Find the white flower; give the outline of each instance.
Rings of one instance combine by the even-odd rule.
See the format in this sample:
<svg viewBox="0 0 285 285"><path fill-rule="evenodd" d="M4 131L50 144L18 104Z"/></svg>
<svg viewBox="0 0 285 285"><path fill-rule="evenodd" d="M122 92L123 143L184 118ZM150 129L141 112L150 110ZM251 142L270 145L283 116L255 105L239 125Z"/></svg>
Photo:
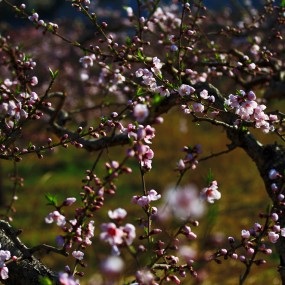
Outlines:
<svg viewBox="0 0 285 285"><path fill-rule="evenodd" d="M80 64L81 62L83 66L85 68L91 67L93 66L93 62L96 58L97 57L93 54L89 56L87 56L81 57L79 60Z"/></svg>
<svg viewBox="0 0 285 285"><path fill-rule="evenodd" d="M197 218L202 216L205 210L204 204L199 198L197 189L194 185L190 184L182 188L173 189L169 189L166 196L167 206L166 210L174 214L176 218L182 219L186 219L190 217L193 218ZM162 216L165 215L167 216L167 213L159 212Z"/></svg>
<svg viewBox="0 0 285 285"><path fill-rule="evenodd" d="M115 256L110 256L104 260L101 265L101 268L103 272L109 275L109 274L114 275L119 274L124 268L124 262L121 257Z"/></svg>
<svg viewBox="0 0 285 285"><path fill-rule="evenodd" d="M45 219L45 222L49 224L55 222L59 226L64 226L66 222L66 220L64 216L62 215L57 211L54 211L50 213L49 214Z"/></svg>
<svg viewBox="0 0 285 285"><path fill-rule="evenodd" d="M117 220L115 219L124 219L126 217L127 213L125 209L119 208L117 209L116 209L113 211L109 210L108 213L109 218Z"/></svg>
<svg viewBox="0 0 285 285"><path fill-rule="evenodd" d="M128 17L133 17L134 15L132 7L127 7L125 8L127 13Z"/></svg>
<svg viewBox="0 0 285 285"><path fill-rule="evenodd" d="M219 200L221 198L221 194L218 190L217 181L212 181L211 185L210 186L203 189L202 188L201 195L202 199L206 200L209 203L214 203L214 200Z"/></svg>

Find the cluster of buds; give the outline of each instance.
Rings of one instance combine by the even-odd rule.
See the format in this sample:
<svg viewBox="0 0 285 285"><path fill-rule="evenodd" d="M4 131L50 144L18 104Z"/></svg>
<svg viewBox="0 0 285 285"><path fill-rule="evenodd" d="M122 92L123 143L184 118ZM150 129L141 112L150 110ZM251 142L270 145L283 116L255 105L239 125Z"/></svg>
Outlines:
<svg viewBox="0 0 285 285"><path fill-rule="evenodd" d="M196 169L198 162L198 157L202 152L201 147L202 146L198 144L192 147L190 146L184 146L183 150L186 154L184 158L179 160L177 164L177 170L182 173L183 172L187 169Z"/></svg>

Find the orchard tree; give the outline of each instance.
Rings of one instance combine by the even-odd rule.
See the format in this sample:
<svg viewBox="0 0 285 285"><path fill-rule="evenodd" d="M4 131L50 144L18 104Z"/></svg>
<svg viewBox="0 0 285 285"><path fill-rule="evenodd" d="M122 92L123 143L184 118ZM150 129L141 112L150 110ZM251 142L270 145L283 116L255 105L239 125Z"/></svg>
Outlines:
<svg viewBox="0 0 285 285"><path fill-rule="evenodd" d="M273 250L279 257L280 284L285 284L285 196L284 192L285 158L283 121L285 116L281 109L271 108L273 102L285 96L284 43L285 3L268 0L258 9L246 1L233 9L210 10L199 0L174 1L165 5L158 0L147 1L138 0L118 11L102 10L95 1L81 0L65 1L84 19L78 24L77 20L61 20L57 23L46 21L34 10L27 9L25 4L15 4L7 0L1 0L0 8L9 9L27 25L22 29L11 27L0 36L0 158L14 164L12 196L1 216L0 227L0 276L3 284L80 284L89 257L101 261L96 273L101 277L93 284L203 284L201 267L210 262L224 267L231 260L244 266L242 274L236 277L236 283L244 285L254 266L264 266ZM199 222L203 220L203 214L217 203L223 203L223 196L219 186L222 181L217 181L210 169L206 181L200 181L199 187L183 183L190 172L199 172L199 162L223 157L240 147L255 163L268 195L269 207L252 219L252 226L232 234L222 248L210 242L197 252ZM43 161L61 148L67 148L71 151L83 149L95 156L92 167L87 169L77 196L70 195L60 201L54 194L46 193L48 205L44 219L46 232L54 223L57 227L56 246L49 244L35 244L30 248L18 238L21 231L13 227L18 188L23 187L23 180L17 170L19 165L36 154ZM159 141L161 134L155 130L161 124L169 125L168 141L174 127L164 114L175 108L192 124L205 124L225 132L229 141L224 150L202 156L203 145L193 145L190 137L188 145L184 146L176 165L168 166L175 185L172 190L154 189L147 181L153 170L152 164L156 156L151 142ZM128 193L128 205L115 199L121 190L117 185L122 176L130 176L133 171L142 185L135 195ZM38 251L68 257L60 272L49 268L36 258ZM105 247L94 250L91 244L100 240ZM118 149L116 158L109 153L112 148ZM98 170L102 164L105 168L105 174ZM112 208L108 208L106 201L112 201ZM177 143L177 152L181 152L181 146Z"/></svg>

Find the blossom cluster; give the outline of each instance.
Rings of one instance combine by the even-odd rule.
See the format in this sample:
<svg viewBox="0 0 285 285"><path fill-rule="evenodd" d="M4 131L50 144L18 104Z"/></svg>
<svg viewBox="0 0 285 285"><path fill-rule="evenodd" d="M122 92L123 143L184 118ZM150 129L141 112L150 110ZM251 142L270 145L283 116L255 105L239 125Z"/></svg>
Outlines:
<svg viewBox="0 0 285 285"><path fill-rule="evenodd" d="M182 104L181 106L185 114L196 113L202 113L206 111L205 107L208 106L212 105L215 101L215 97L213 95L209 95L207 90L203 89L199 94L200 95L195 94L195 88L191 86L186 84L182 84L178 89L178 93L182 98L185 97L192 96L190 97L194 102L190 105Z"/></svg>
<svg viewBox="0 0 285 285"><path fill-rule="evenodd" d="M184 158L179 160L177 164L177 170L182 173L188 168L192 169L192 170L196 169L196 168L198 164L198 157L202 152L201 146L202 145L198 144L192 147L188 146L184 146L183 151L187 153L186 154Z"/></svg>
<svg viewBox="0 0 285 285"><path fill-rule="evenodd" d="M272 132L275 128L274 129L273 123L277 121L278 117L275 115L267 115L264 111L267 107L263 104L257 104L255 92L251 91L247 93L241 89L236 95L230 94L228 99L225 102L226 105L235 110L235 114L240 118L236 120L235 123L238 127L243 121L253 122L256 128L261 128L264 133Z"/></svg>
<svg viewBox="0 0 285 285"><path fill-rule="evenodd" d="M33 91L25 92L19 92L18 90L21 83L17 80L13 80L13 81L8 78L7 77L0 86L0 90L2 95L0 105L0 114L5 123L7 129L6 132L7 132L17 126L19 122L25 120L29 117L29 113L32 113L31 118L38 119L43 115L41 111L33 110L36 108L39 101L39 97L37 93ZM21 62L22 68L26 70L26 71L31 70L35 67L36 63L30 59L28 61L24 60ZM36 76L28 78L27 82L30 86L34 86L38 84L38 80ZM3 130L1 130L3 135Z"/></svg>
<svg viewBox="0 0 285 285"><path fill-rule="evenodd" d="M158 200L161 198L161 195L157 193L154 189L153 189L149 191L148 190L147 195L140 196L134 195L131 202L134 204L136 204L142 207L145 207L149 205L150 203L150 202Z"/></svg>
<svg viewBox="0 0 285 285"><path fill-rule="evenodd" d="M56 32L58 29L58 25L55 23L49 22L47 24L44 20L39 18L39 14L35 12L30 16L27 18L32 22L36 24L37 28L41 28L50 29L52 32ZM22 4L21 7L23 9L25 9L25 4Z"/></svg>
<svg viewBox="0 0 285 285"><path fill-rule="evenodd" d="M149 171L152 167L152 160L154 156L154 151L150 148L149 144L151 144L151 140L155 137L155 129L149 125L145 126L141 125L129 124L125 130L124 130L127 134L129 138L133 141L133 148L128 151L128 155L137 157L139 161L141 166L145 171Z"/></svg>
<svg viewBox="0 0 285 285"><path fill-rule="evenodd" d="M149 69L145 68L139 68L136 72L136 77L140 78L140 76L143 80L142 83L147 86L151 92L156 92L160 94L161 96L166 97L170 96L170 92L168 88L163 85L158 86L157 83L155 76L159 76L161 73L162 64L159 58L155 57L152 59L152 63L151 72Z"/></svg>

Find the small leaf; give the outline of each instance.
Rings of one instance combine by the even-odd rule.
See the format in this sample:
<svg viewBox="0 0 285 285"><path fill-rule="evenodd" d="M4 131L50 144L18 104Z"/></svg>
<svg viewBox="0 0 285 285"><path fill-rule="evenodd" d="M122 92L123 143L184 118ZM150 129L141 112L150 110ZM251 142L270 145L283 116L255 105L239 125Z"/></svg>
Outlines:
<svg viewBox="0 0 285 285"><path fill-rule="evenodd" d="M57 70L53 72L51 68L49 66L49 71L52 79L55 80L58 75L59 71L60 70Z"/></svg>
<svg viewBox="0 0 285 285"><path fill-rule="evenodd" d="M213 180L214 180L214 176L212 171L211 168L210 168L207 175L207 185L210 185Z"/></svg>
<svg viewBox="0 0 285 285"><path fill-rule="evenodd" d="M42 277L42 275L39 279L39 284L42 285L52 285L53 284L51 280L47 277Z"/></svg>
<svg viewBox="0 0 285 285"><path fill-rule="evenodd" d="M138 50L137 54L139 58L139 59L143 61L144 59L143 55L141 50Z"/></svg>
<svg viewBox="0 0 285 285"><path fill-rule="evenodd" d="M159 105L160 103L163 99L164 98L157 93L155 93L153 100L153 105L156 106L154 105Z"/></svg>
<svg viewBox="0 0 285 285"><path fill-rule="evenodd" d="M138 97L144 94L144 89L142 87L138 87L138 88L136 92L136 96L138 96Z"/></svg>
<svg viewBox="0 0 285 285"><path fill-rule="evenodd" d="M128 48L129 47L130 47L132 43L132 42L130 38L130 37L127 36L125 40L125 42Z"/></svg>
<svg viewBox="0 0 285 285"><path fill-rule="evenodd" d="M48 205L51 205L56 207L57 205L57 200L56 196L49 193L48 192L45 196L45 197L48 201Z"/></svg>

